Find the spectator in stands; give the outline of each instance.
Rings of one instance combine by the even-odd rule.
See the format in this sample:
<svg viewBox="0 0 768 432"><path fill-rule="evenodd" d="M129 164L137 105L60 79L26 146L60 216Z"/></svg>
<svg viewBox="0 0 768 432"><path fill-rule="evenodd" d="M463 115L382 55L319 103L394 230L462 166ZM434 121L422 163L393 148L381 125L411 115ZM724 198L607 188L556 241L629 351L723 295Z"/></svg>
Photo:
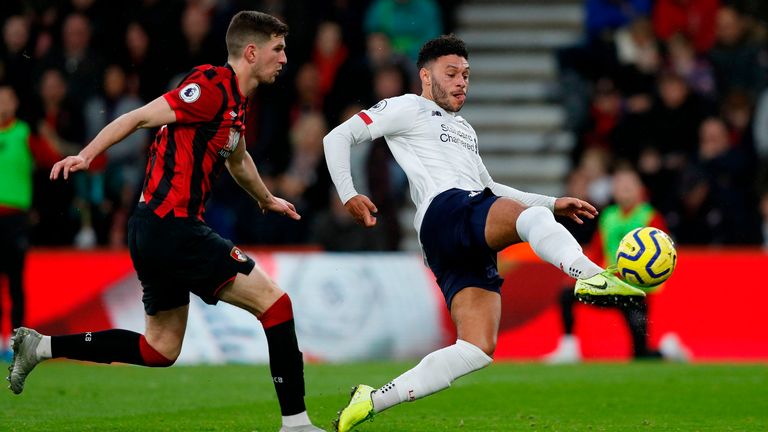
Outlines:
<svg viewBox="0 0 768 432"><path fill-rule="evenodd" d="M285 171L266 181L275 193L284 197L295 205L296 209L302 216L301 220L288 220L280 215L265 214L259 225L251 228L248 235L263 244L302 244L308 241L313 218L321 210L328 207L329 199L328 193L331 183L324 157L322 140L328 129L324 116L318 112L307 112L300 115L291 128L290 135L292 155Z"/></svg>
<svg viewBox="0 0 768 432"><path fill-rule="evenodd" d="M406 85L409 90L415 85L417 74L414 65L408 57L393 51L389 37L385 34L376 32L366 35L366 47L364 55L349 58L340 68L334 87L326 98L330 118L339 118L335 113L340 113L343 109L351 104L358 104L368 107L377 102L373 84L376 70L393 65L401 69L406 78Z"/></svg>
<svg viewBox="0 0 768 432"><path fill-rule="evenodd" d="M34 173L35 164L45 169L53 165L59 155L51 150L46 142L32 135L29 124L15 117L19 102L13 87L7 84L0 84L0 300L4 297L2 291L3 286L8 286L8 297L11 303L10 312L11 330L24 325L25 311L25 300L23 282L25 259L28 246L29 214L32 205ZM4 361L10 361L10 343L4 345L5 340L0 339L0 352ZM2 328L2 317L3 307L0 303L0 328Z"/></svg>
<svg viewBox="0 0 768 432"><path fill-rule="evenodd" d="M365 19L365 30L367 34L379 32L386 34L391 40L394 51L406 55L415 63L422 44L428 40L443 33L441 13L434 0L374 0L367 12Z"/></svg>
<svg viewBox="0 0 768 432"><path fill-rule="evenodd" d="M43 62L45 69L55 68L63 71L69 91L69 96L81 104L101 89L101 79L103 75L103 66L100 55L91 48L91 27L88 18L82 14L72 13L65 18L61 32L62 49L54 49L48 52Z"/></svg>
<svg viewBox="0 0 768 432"><path fill-rule="evenodd" d="M666 231L666 226L662 217L647 201L647 197L639 176L628 164L617 169L613 175L613 204L601 211L596 232L589 247L591 260L609 265L615 264L615 253L623 236L633 229L646 226L651 226ZM648 347L648 301L644 298L636 303L616 307L622 314L631 334L633 359L662 358L679 361L687 361L690 355L674 334L667 334L661 339L658 351ZM570 363L579 362L582 357L578 338L573 333L575 322L574 309L576 301L571 285L567 285L560 295L561 316L565 334L559 338L557 349L545 357L545 361L552 363Z"/></svg>
<svg viewBox="0 0 768 432"><path fill-rule="evenodd" d="M652 6L652 0L587 0L585 3L585 28L588 40L592 40L604 37L608 34L612 34L614 30L624 27L636 19L642 17L650 17Z"/></svg>
<svg viewBox="0 0 768 432"><path fill-rule="evenodd" d="M319 92L321 97L325 97L331 90L336 80L338 70L348 57L349 53L347 48L343 43L340 25L334 22L326 21L319 25L315 39L314 49L312 55L312 61L317 69L319 84Z"/></svg>
<svg viewBox="0 0 768 432"><path fill-rule="evenodd" d="M107 164L104 175L102 208L96 209L107 214L109 222L103 228L106 232L99 233L101 238L108 237L108 243L114 247L123 245L128 214L135 204L144 170L144 155L150 136L147 130L141 129L124 139L120 146L112 146L106 152ZM137 96L126 93L126 74L119 65L109 65L105 71L103 93L90 99L84 109L87 141L92 140L101 129L121 115L140 107L144 104Z"/></svg>
<svg viewBox="0 0 768 432"><path fill-rule="evenodd" d="M684 78L691 90L702 97L711 100L715 98L715 83L713 70L707 59L703 56L697 54L688 37L680 33L677 33L668 38L667 45L668 52L666 62L667 69Z"/></svg>
<svg viewBox="0 0 768 432"><path fill-rule="evenodd" d="M317 66L314 63L308 62L300 66L296 75L295 82L295 98L292 106L290 110L290 121L292 125L304 114L323 111L323 96L320 89L320 77Z"/></svg>
<svg viewBox="0 0 768 432"><path fill-rule="evenodd" d="M733 6L724 6L718 9L716 42L709 55L715 72L717 87L719 95L724 95L735 89L740 89L747 92L752 98L756 98L766 84L766 62L764 49L752 39L744 17Z"/></svg>
<svg viewBox="0 0 768 432"><path fill-rule="evenodd" d="M148 102L157 95L164 91L171 75L169 68L158 52L155 42L150 37L144 25L134 20L127 26L124 38L126 57L122 65L127 74L127 92L139 96L144 103Z"/></svg>
<svg viewBox="0 0 768 432"><path fill-rule="evenodd" d="M653 31L650 21L646 18L637 18L628 25L616 31L614 44L618 62L618 68L615 74L615 79L619 87L625 95L647 94L652 93L655 84L656 76L662 65L659 44Z"/></svg>
<svg viewBox="0 0 768 432"><path fill-rule="evenodd" d="M61 12L56 5L50 2L44 2L32 7L30 22L34 39L33 58L39 68L44 69L46 66L39 64L50 55L54 45L60 45L61 27ZM39 78L39 73L35 73L35 77Z"/></svg>
<svg viewBox="0 0 768 432"><path fill-rule="evenodd" d="M26 17L19 15L13 15L6 20L3 26L3 43L0 47L0 79L12 86L18 97L20 105L19 113L26 118L31 109L30 103L33 99L34 60L32 56L29 21Z"/></svg>
<svg viewBox="0 0 768 432"><path fill-rule="evenodd" d="M659 38L664 41L668 41L676 35L681 35L690 40L697 53L704 54L712 47L715 41L715 26L717 13L720 2L719 0L656 0L654 4L653 19L654 30Z"/></svg>
<svg viewBox="0 0 768 432"><path fill-rule="evenodd" d="M586 201L593 199L594 194L594 190L588 169L584 163L571 171L567 176L565 186L568 196L572 196ZM597 219L585 220L583 224L579 224L568 218L564 218L558 217L557 220L562 224L573 234L575 239L582 245L587 245L592 238L597 227ZM600 211L605 206L595 207Z"/></svg>
<svg viewBox="0 0 768 432"><path fill-rule="evenodd" d="M87 18L91 29L90 45L93 51L99 53L103 58L104 64L119 61L123 54L120 49L116 49L115 44L123 35L126 23L126 9L130 7L116 7L109 2L93 0L70 0L62 7L62 11L67 14L77 13ZM93 92L98 92L98 88Z"/></svg>
<svg viewBox="0 0 768 432"><path fill-rule="evenodd" d="M590 200L597 208L601 208L607 205L611 198L611 178L609 172L611 154L604 149L598 148L590 148L585 151L581 158L578 165L578 169L585 177L587 184L587 196Z"/></svg>
<svg viewBox="0 0 768 432"><path fill-rule="evenodd" d="M654 104L651 113L652 117L651 122L652 132L656 143L663 154L673 158L690 156L696 153L698 128L706 112L699 98L691 92L684 78L674 73L662 73L658 79L658 90L659 98ZM669 161L678 168L683 165L683 161Z"/></svg>
<svg viewBox="0 0 768 432"><path fill-rule="evenodd" d="M591 84L608 76L627 98L629 111L636 111L635 101L647 100L653 84L653 76L659 67L657 41L646 18L650 12L650 1L644 0L628 1L591 0L586 3L586 18L587 32L584 40L574 45L560 49L557 53L558 67L561 79L562 96L570 129L579 131L588 126L592 91Z"/></svg>
<svg viewBox="0 0 768 432"><path fill-rule="evenodd" d="M297 120L290 132L292 155L290 162L286 171L277 178L276 187L283 196L287 196L307 220L311 219L313 211L326 206L328 202L327 197L330 181L325 163L322 140L329 128L323 116L319 113L306 113Z"/></svg>
<svg viewBox="0 0 768 432"><path fill-rule="evenodd" d="M620 93L616 88L613 81L608 78L601 78L594 84L589 113L589 122L582 137L583 145L585 149L596 148L605 151L610 151L613 146L613 134L616 127L620 122L624 112L624 102ZM577 159L581 156L577 154Z"/></svg>
<svg viewBox="0 0 768 432"><path fill-rule="evenodd" d="M728 127L731 143L745 152L750 160L754 160L755 155L753 134L752 129L753 106L752 101L748 94L742 90L737 89L726 94L722 100L720 111L720 115Z"/></svg>
<svg viewBox="0 0 768 432"><path fill-rule="evenodd" d="M183 11L186 6L186 2L176 1L163 1L152 0L138 2L131 8L122 9L128 17L130 22L139 22L150 42L149 47L150 53L162 53L166 56L179 52L182 48L182 39L178 26L171 23L179 23ZM160 56L152 58L159 61L155 64L158 68L155 72L163 74L165 79L157 90L161 93L165 91L168 78L178 72L175 66L169 63L174 59L163 60ZM153 99L156 94L151 94L147 101ZM173 68L165 71L164 68Z"/></svg>
<svg viewBox="0 0 768 432"><path fill-rule="evenodd" d="M681 184L681 194L682 206L679 217L680 221L675 231L680 243L693 244L754 244L760 241L756 203L753 178L745 152L733 146L725 123L721 118L711 117L703 122L700 129L700 140L697 157L685 172Z"/></svg>
<svg viewBox="0 0 768 432"><path fill-rule="evenodd" d="M82 106L74 99L70 97L65 76L58 69L48 69L42 74L39 86L39 101L36 114L36 127L39 134L50 143L57 153L63 155L74 154L82 147L85 137L84 120L82 114ZM55 183L50 182L47 172L40 171L35 173L35 191L34 205L38 219L33 228L32 236L36 243L49 244L71 244L80 222L73 205L74 189L72 184L63 182ZM69 208L71 212L62 217L61 208Z"/></svg>
<svg viewBox="0 0 768 432"><path fill-rule="evenodd" d="M223 50L223 44L216 44L213 36L210 31L211 24L210 19L204 8L189 1L183 12L181 19L181 27L184 47L180 50L178 58L174 65L176 73L187 73L193 66L201 64L221 64L226 57L226 53Z"/></svg>
<svg viewBox="0 0 768 432"><path fill-rule="evenodd" d="M676 191L668 186L678 183L687 162L695 155L698 144L698 132L699 126L706 113L698 97L691 93L685 80L674 73L665 72L659 77L658 84L659 97L647 115L632 117L622 126L622 130L617 134L617 141L633 150L624 154L637 164L650 191L651 203L661 212L666 215L677 207L679 198Z"/></svg>

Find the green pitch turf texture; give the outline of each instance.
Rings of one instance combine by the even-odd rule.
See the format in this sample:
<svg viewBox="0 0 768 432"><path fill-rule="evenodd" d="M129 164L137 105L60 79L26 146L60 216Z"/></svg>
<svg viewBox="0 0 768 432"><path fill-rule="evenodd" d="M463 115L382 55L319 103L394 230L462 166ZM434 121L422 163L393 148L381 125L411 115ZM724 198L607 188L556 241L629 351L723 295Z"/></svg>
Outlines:
<svg viewBox="0 0 768 432"><path fill-rule="evenodd" d="M400 405L376 417L372 423L362 425L358 431L751 431L768 431L768 364L702 364L686 365L657 362L641 363L593 363L564 366L518 363L499 363L458 380L452 388L417 402ZM92 365L61 361L42 364L30 375L24 394L17 396L8 391L0 397L0 431L278 431L280 419L267 367L238 365L185 367L175 366L169 369ZM368 363L344 365L310 365L306 367L308 411L316 424L329 430L336 411L346 404L351 385L362 382L380 386L414 363Z"/></svg>

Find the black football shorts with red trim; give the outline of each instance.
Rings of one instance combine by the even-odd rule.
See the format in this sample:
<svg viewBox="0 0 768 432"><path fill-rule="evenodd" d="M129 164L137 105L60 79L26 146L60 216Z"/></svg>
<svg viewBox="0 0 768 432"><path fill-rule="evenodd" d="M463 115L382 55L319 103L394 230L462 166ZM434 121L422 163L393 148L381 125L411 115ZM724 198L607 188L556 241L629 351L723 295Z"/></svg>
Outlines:
<svg viewBox="0 0 768 432"><path fill-rule="evenodd" d="M238 273L249 274L255 266L255 262L230 241L221 237L203 222L194 218L175 218L172 212L162 219L142 203L137 208L129 221L128 228L129 249L133 264L143 288L143 301L145 310L148 315L154 315L160 311L169 310L189 303L189 292L194 293L207 303L212 305L218 302L218 291L234 278Z"/></svg>

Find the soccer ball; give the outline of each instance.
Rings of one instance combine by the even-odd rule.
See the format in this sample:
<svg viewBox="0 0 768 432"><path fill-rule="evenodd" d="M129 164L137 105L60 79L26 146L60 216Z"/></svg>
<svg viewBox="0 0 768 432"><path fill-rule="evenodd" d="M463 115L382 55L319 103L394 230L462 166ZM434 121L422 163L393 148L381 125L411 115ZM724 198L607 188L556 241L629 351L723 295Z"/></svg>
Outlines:
<svg viewBox="0 0 768 432"><path fill-rule="evenodd" d="M620 275L623 279L631 284L643 289L653 288L668 279L671 275L676 265L677 255L673 240L666 233L658 229L650 227L641 227L633 230L626 234L621 241L618 248L616 258L617 267Z"/></svg>

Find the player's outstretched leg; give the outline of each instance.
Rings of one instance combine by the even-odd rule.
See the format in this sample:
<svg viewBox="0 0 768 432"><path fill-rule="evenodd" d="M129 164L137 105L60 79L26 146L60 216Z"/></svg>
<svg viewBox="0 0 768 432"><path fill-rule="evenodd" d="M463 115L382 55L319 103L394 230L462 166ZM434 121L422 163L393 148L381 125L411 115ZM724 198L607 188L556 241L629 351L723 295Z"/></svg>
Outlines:
<svg viewBox="0 0 768 432"><path fill-rule="evenodd" d="M335 431L340 432L347 432L351 430L357 425L372 419L374 415L403 402L411 402L450 387L452 382L462 376L487 366L492 362L492 358L476 346L459 338L455 344L431 353L424 357L419 364L382 387L376 390L366 385L359 385L354 389L349 403L339 414L334 423Z"/></svg>
<svg viewBox="0 0 768 432"><path fill-rule="evenodd" d="M536 254L544 260L558 267L568 275L577 279L574 291L576 298L582 302L601 305L630 304L646 296L645 292L628 284L615 275L615 268L603 269L595 264L584 255L581 247L572 235L560 224L555 220L552 212L543 207L534 206L523 210L519 215L516 222L516 229L521 241L527 241Z"/></svg>
<svg viewBox="0 0 768 432"><path fill-rule="evenodd" d="M10 383L9 387L13 393L19 394L23 391L26 378L29 374L41 360L37 353L37 348L42 339L42 335L36 331L25 327L22 327L15 330L12 339L13 360L8 368L9 372L7 379Z"/></svg>

